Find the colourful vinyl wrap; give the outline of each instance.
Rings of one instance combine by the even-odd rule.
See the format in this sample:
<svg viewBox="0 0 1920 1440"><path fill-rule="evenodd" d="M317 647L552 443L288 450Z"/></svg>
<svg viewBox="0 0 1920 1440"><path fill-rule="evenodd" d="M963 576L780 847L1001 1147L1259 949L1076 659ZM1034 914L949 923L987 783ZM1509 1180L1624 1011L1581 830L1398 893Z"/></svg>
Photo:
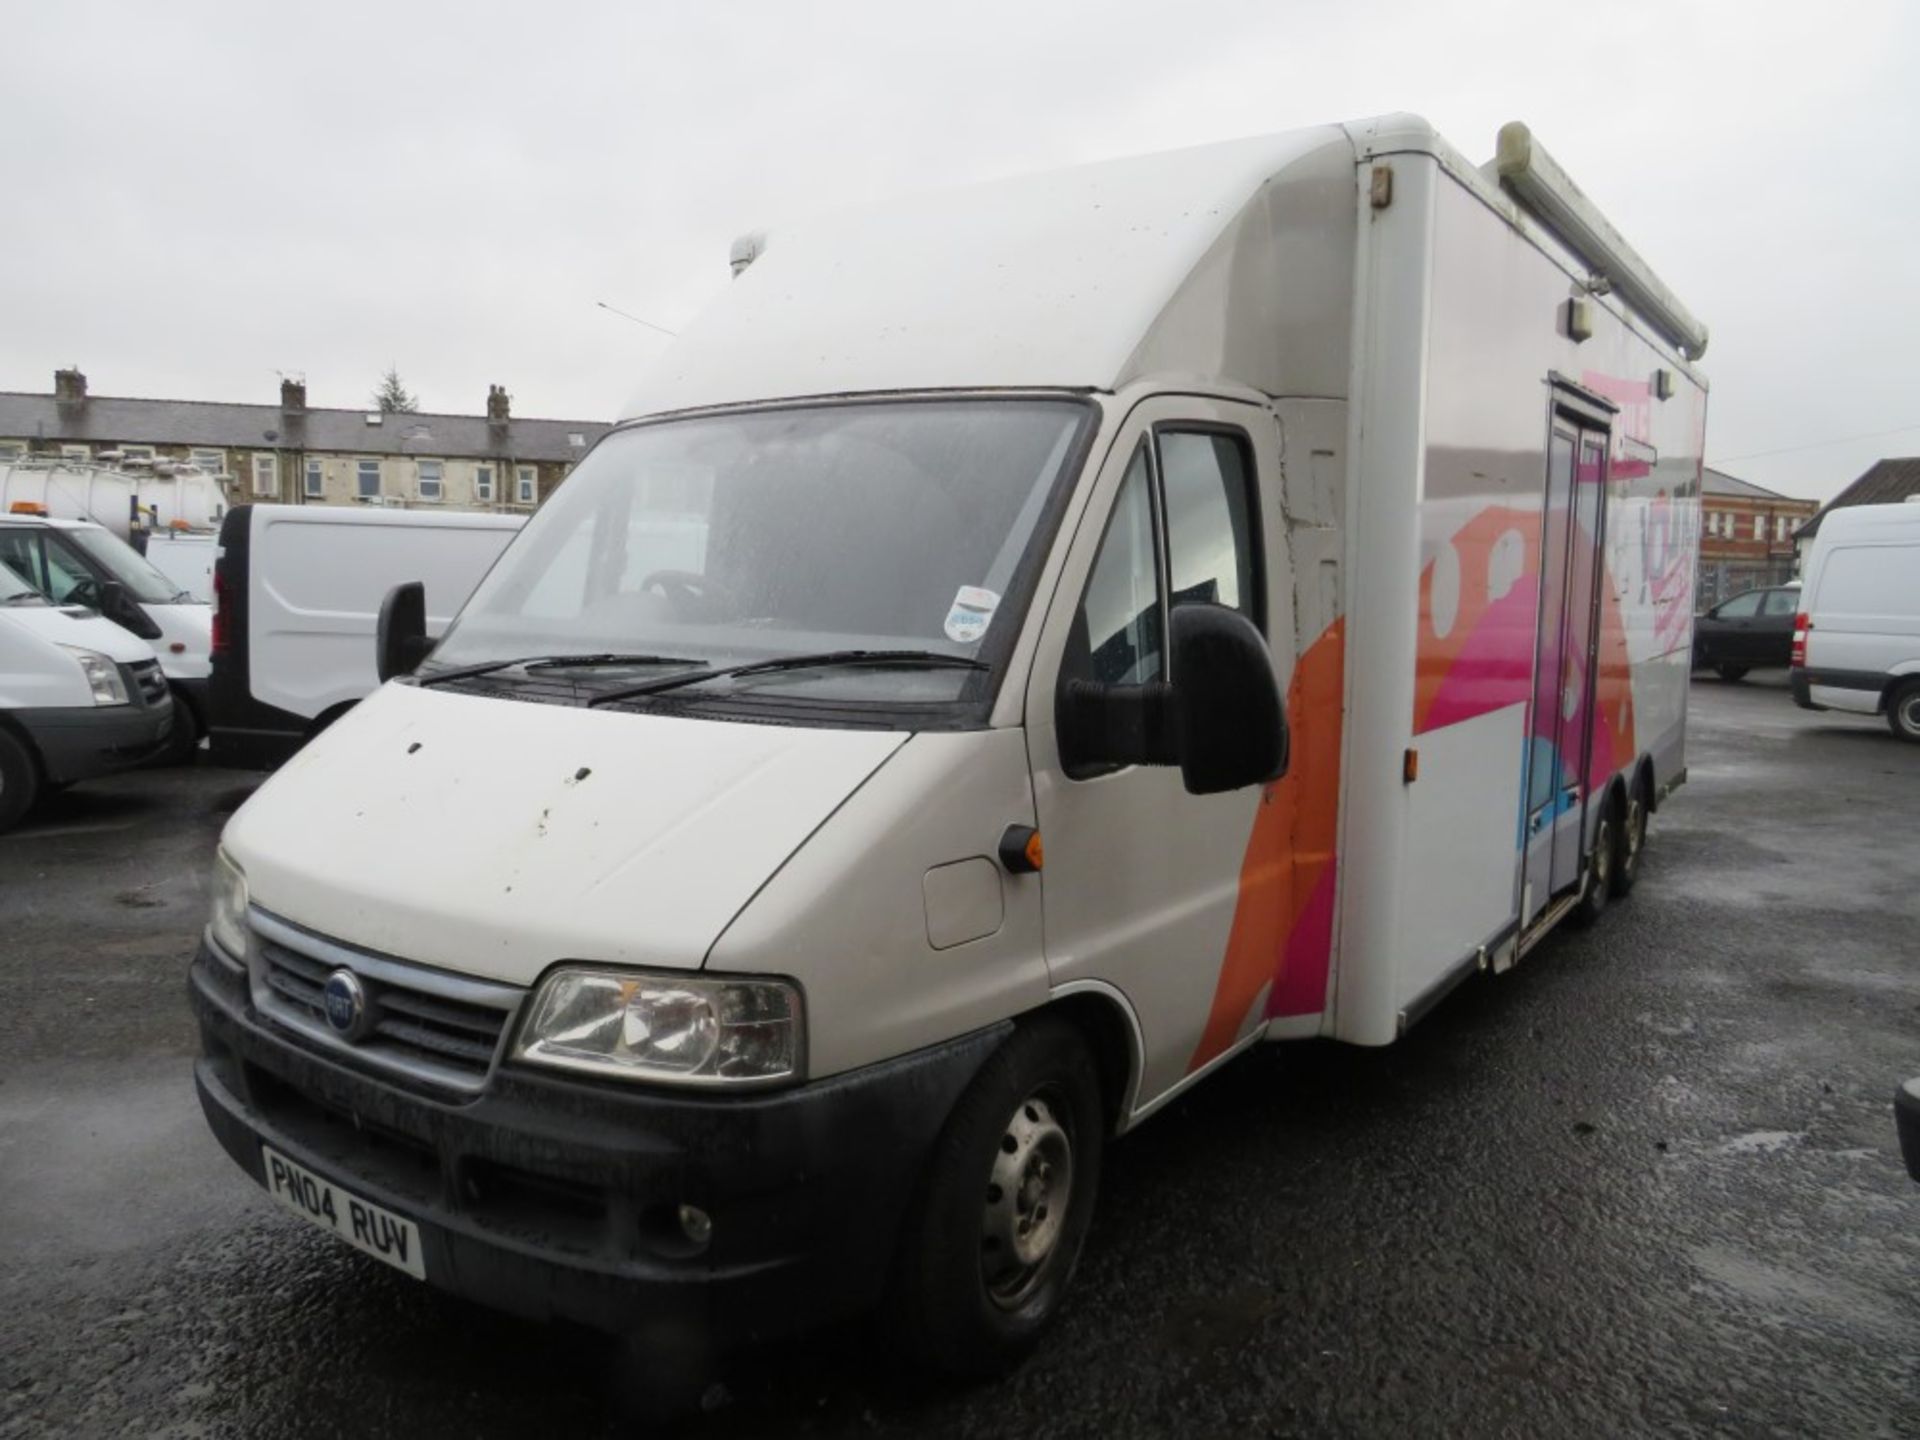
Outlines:
<svg viewBox="0 0 1920 1440"><path fill-rule="evenodd" d="M1336 620L1311 644L1295 668L1287 695L1292 753L1287 774L1265 789L1248 843L1240 877L1238 903L1207 1024L1188 1066L1194 1070L1233 1045L1253 1004L1265 989L1265 1017L1318 1014L1324 1007L1332 945L1337 866L1337 831L1344 676L1344 623Z"/></svg>

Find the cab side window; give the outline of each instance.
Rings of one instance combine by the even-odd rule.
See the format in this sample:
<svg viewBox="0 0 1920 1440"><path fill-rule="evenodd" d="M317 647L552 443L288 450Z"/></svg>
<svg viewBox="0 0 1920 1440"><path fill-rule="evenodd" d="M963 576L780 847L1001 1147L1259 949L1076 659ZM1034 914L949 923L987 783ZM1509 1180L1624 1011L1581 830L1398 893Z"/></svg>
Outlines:
<svg viewBox="0 0 1920 1440"><path fill-rule="evenodd" d="M1766 591L1761 613L1768 617L1792 616L1796 614L1800 591L1784 589Z"/></svg>
<svg viewBox="0 0 1920 1440"><path fill-rule="evenodd" d="M63 542L48 543L45 548L45 562L53 599L63 603L94 604L99 595L98 586L94 576L77 555L70 553Z"/></svg>
<svg viewBox="0 0 1920 1440"><path fill-rule="evenodd" d="M1227 432L1162 430L1157 437L1163 490L1172 607L1189 602L1213 603L1237 610L1258 625L1264 626L1256 563L1252 468L1243 438Z"/></svg>
<svg viewBox="0 0 1920 1440"><path fill-rule="evenodd" d="M22 527L0 527L0 562L5 564L31 584L45 592L49 591L50 585L44 561L44 550L37 535Z"/></svg>
<svg viewBox="0 0 1920 1440"><path fill-rule="evenodd" d="M1061 678L1090 680L1103 684L1139 684L1164 677L1159 561L1154 528L1152 481L1147 448L1143 445L1134 456L1115 502L1100 549L1070 632Z"/></svg>
<svg viewBox="0 0 1920 1440"><path fill-rule="evenodd" d="M1762 596L1760 591L1749 591L1722 604L1714 613L1716 618L1751 618L1758 614Z"/></svg>

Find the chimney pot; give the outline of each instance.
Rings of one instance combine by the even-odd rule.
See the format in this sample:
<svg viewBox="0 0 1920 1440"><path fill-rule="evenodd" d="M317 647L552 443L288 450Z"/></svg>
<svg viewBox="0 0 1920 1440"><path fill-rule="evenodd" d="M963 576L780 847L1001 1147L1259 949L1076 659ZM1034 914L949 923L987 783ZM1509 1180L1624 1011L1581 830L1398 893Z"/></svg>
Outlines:
<svg viewBox="0 0 1920 1440"><path fill-rule="evenodd" d="M83 403L87 397L87 377L76 367L56 370L54 376L54 390L56 400L63 403Z"/></svg>
<svg viewBox="0 0 1920 1440"><path fill-rule="evenodd" d="M491 424L506 424L510 419L510 396L502 385L490 385L487 404L487 418Z"/></svg>
<svg viewBox="0 0 1920 1440"><path fill-rule="evenodd" d="M300 380L282 378L280 389L280 400L281 408L284 412L295 413L304 412L307 404L305 382Z"/></svg>

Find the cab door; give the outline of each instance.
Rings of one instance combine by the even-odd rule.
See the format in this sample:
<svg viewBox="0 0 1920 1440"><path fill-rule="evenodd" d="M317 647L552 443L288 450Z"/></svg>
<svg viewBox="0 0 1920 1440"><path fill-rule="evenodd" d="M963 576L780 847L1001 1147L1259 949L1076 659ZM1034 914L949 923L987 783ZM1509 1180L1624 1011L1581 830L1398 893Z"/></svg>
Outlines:
<svg viewBox="0 0 1920 1440"><path fill-rule="evenodd" d="M1240 610L1267 634L1291 633L1290 608L1269 601L1287 582L1283 543L1266 541L1261 497L1277 484L1278 429L1270 412L1255 406L1172 397L1144 402L1131 413L1102 466L1044 623L1026 698L1027 736L1045 862L1041 876L1047 961L1053 985L1094 981L1122 992L1139 1023L1144 1062L1137 1104L1148 1103L1190 1072L1208 1019L1239 896L1242 867L1263 787L1206 796L1188 794L1178 767L1136 766L1069 773L1060 757L1055 716L1060 686L1070 678L1124 686L1171 679L1165 642L1171 609L1188 602L1216 603ZM1239 1025L1241 1039L1260 1027L1257 1004ZM1283 688L1291 653L1276 657Z"/></svg>

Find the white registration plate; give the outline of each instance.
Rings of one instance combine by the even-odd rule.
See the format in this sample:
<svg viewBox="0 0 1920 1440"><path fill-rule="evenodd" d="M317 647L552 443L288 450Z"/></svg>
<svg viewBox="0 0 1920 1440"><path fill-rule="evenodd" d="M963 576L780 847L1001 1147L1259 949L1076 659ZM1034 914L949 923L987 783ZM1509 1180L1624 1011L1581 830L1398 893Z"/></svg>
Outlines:
<svg viewBox="0 0 1920 1440"><path fill-rule="evenodd" d="M414 1223L337 1186L263 1145L262 1154L267 1189L274 1200L289 1210L332 1232L346 1243L420 1280L426 1279L418 1228Z"/></svg>

